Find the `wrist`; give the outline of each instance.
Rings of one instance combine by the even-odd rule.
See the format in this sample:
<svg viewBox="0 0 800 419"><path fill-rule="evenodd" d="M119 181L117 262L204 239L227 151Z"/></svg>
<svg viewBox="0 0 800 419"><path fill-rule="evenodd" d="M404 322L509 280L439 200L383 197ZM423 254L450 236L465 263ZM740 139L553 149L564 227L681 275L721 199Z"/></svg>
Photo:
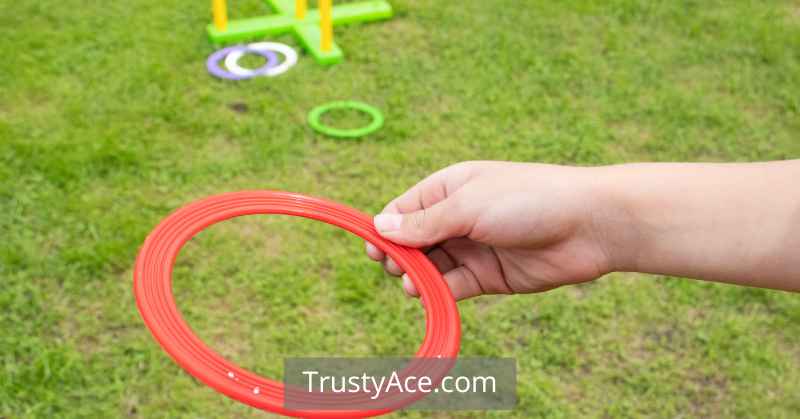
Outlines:
<svg viewBox="0 0 800 419"><path fill-rule="evenodd" d="M606 256L609 272L619 271L624 272L638 271L639 260L645 245L644 229L640 228L635 195L630 192L635 189L631 179L629 164L590 168L594 171L591 175L593 201L590 207L590 218L593 231Z"/></svg>

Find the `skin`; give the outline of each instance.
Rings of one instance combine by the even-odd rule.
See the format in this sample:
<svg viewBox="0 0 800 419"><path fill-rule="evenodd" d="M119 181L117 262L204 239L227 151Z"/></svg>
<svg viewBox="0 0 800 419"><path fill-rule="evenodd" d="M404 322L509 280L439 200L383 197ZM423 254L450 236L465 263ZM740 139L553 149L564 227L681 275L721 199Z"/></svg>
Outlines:
<svg viewBox="0 0 800 419"><path fill-rule="evenodd" d="M436 172L390 202L373 221L380 234L395 243L422 248L439 269L457 300L488 294L537 293L565 285L591 281L613 271L630 271L675 276L800 292L800 160L778 162L737 164L633 164L598 167L578 167L506 162L463 162ZM413 284L397 264L367 242L367 256L382 263L388 273L403 277L403 287L408 295L419 296Z"/></svg>

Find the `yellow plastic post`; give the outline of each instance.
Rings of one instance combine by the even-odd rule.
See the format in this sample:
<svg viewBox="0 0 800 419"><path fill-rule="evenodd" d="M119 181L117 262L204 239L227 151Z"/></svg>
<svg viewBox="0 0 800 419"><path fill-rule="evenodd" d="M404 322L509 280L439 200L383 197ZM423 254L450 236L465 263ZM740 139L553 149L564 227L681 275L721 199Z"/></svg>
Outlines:
<svg viewBox="0 0 800 419"><path fill-rule="evenodd" d="M333 38L332 11L332 0L319 0L319 7L321 31L321 50L324 52L328 52L332 50Z"/></svg>
<svg viewBox="0 0 800 419"><path fill-rule="evenodd" d="M212 0L213 21L215 26L217 30L221 31L225 31L227 28L227 11L226 0Z"/></svg>
<svg viewBox="0 0 800 419"><path fill-rule="evenodd" d="M304 19L306 15L307 9L307 0L296 0L295 4L296 18L299 19Z"/></svg>

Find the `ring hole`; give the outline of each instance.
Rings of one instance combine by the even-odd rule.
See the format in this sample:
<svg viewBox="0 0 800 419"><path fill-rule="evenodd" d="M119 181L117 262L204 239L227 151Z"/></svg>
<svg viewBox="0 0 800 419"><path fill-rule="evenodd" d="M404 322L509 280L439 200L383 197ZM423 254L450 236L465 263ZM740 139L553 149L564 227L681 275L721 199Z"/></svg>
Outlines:
<svg viewBox="0 0 800 419"><path fill-rule="evenodd" d="M416 302L403 296L400 282L381 273L381 269L364 255L364 241L344 230L316 221L281 215L251 215L221 222L199 233L182 247L173 272L173 287L175 300L180 312L201 340L228 360L266 377L280 380L285 356L307 356L356 357L415 353L423 337L424 313Z"/></svg>
<svg viewBox="0 0 800 419"><path fill-rule="evenodd" d="M265 57L259 54L250 53L246 53L238 60L238 64L243 68L250 70L255 70L262 67L266 65L267 61Z"/></svg>
<svg viewBox="0 0 800 419"><path fill-rule="evenodd" d="M327 126L337 129L345 129L345 130L361 128L370 124L373 120L371 115L361 110L350 108L336 108L328 111L321 115L320 121Z"/></svg>

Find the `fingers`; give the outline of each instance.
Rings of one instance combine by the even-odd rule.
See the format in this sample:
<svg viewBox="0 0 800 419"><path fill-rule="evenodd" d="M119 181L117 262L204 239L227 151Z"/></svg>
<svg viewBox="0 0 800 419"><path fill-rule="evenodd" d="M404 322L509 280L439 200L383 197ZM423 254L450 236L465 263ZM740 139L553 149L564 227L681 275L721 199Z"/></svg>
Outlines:
<svg viewBox="0 0 800 419"><path fill-rule="evenodd" d="M461 266L448 272L443 276L455 300L457 301L482 295L487 293L485 293L477 276L466 266Z"/></svg>
<svg viewBox="0 0 800 419"><path fill-rule="evenodd" d="M510 294L514 292L508 284L499 254L492 248L465 238L449 240L434 248L428 253L428 257L438 270L443 273L443 277L456 301L488 294ZM404 277L404 289L411 296L419 296L418 292L409 278Z"/></svg>
<svg viewBox="0 0 800 419"><path fill-rule="evenodd" d="M451 270L444 275L444 279L448 286L455 300L458 301L486 294L483 289L476 275L466 266L461 266ZM419 293L408 275L404 274L402 277L403 283L403 288L407 295L414 297L420 297Z"/></svg>
<svg viewBox="0 0 800 419"><path fill-rule="evenodd" d="M456 301L486 294L508 294L512 292L502 278L503 273L500 267L500 261L491 248L474 242L468 239L460 238L446 241L438 246L427 250L427 257L442 275ZM382 263L387 273L396 276L402 276L402 286L405 293L412 298L421 296L409 277L397 263L389 257L383 255Z"/></svg>
<svg viewBox="0 0 800 419"><path fill-rule="evenodd" d="M396 243L413 247L429 246L451 238L465 236L470 232L475 222L474 212L467 203L462 203L459 194L454 195L430 207L408 213L383 213L374 217L374 223L377 230L382 236Z"/></svg>
<svg viewBox="0 0 800 419"><path fill-rule="evenodd" d="M386 205L383 211L374 218L375 227L382 236L398 244L420 248L431 246L451 238L465 236L471 231L477 211L463 202L457 191L490 162L466 162L451 166L432 174ZM382 262L385 270L392 275L403 275L403 289L411 296L419 296L416 288L400 266L374 245L366 243L366 252L371 259ZM455 270L456 264L442 250L435 250L428 255L441 273Z"/></svg>
<svg viewBox="0 0 800 419"><path fill-rule="evenodd" d="M380 249L376 246L369 242L365 242L365 246L366 252L369 258L375 261L380 262L387 268L387 272L393 275L398 276L402 275L405 271L398 265ZM427 248L423 248L422 251L426 253L429 249Z"/></svg>
<svg viewBox="0 0 800 419"><path fill-rule="evenodd" d="M463 162L446 168L436 172L419 182L407 191L387 204L381 213L390 214L401 214L419 211L432 206L446 199L463 185L488 162ZM369 257L376 261L383 262L386 257L385 253L372 244L366 243L366 251ZM388 226L395 226L396 220L387 220Z"/></svg>
<svg viewBox="0 0 800 419"><path fill-rule="evenodd" d="M457 267L456 263L442 248L435 248L427 254L430 261L432 262L439 272L449 272ZM403 288L407 295L411 297L419 297L419 293L411 280L406 273L402 273Z"/></svg>
<svg viewBox="0 0 800 419"><path fill-rule="evenodd" d="M453 259L444 249L437 247L430 251L427 255L430 261L432 262L439 272L444 273L451 271L457 267L457 263Z"/></svg>
<svg viewBox="0 0 800 419"><path fill-rule="evenodd" d="M381 262L385 258L385 254L379 249L374 245L368 242L365 242L366 252L369 258L375 261Z"/></svg>
<svg viewBox="0 0 800 419"><path fill-rule="evenodd" d="M435 248L428 253L428 257L438 270L443 273L443 277L449 288L453 296L457 301L489 293L499 293L505 294L509 292L504 289L492 289L486 290L473 270L467 266L459 265L443 248ZM412 298L421 296L410 278L406 273L401 272L402 276L402 286L405 293ZM401 275L395 272L402 270L389 257L384 264L386 271L393 275Z"/></svg>
<svg viewBox="0 0 800 419"><path fill-rule="evenodd" d="M402 285L405 292L408 296L413 297L420 297L419 293L410 278L407 274L403 274L402 279Z"/></svg>
<svg viewBox="0 0 800 419"><path fill-rule="evenodd" d="M388 257L384 261L383 265L386 272L392 275L397 276L402 276L405 272L392 258Z"/></svg>

